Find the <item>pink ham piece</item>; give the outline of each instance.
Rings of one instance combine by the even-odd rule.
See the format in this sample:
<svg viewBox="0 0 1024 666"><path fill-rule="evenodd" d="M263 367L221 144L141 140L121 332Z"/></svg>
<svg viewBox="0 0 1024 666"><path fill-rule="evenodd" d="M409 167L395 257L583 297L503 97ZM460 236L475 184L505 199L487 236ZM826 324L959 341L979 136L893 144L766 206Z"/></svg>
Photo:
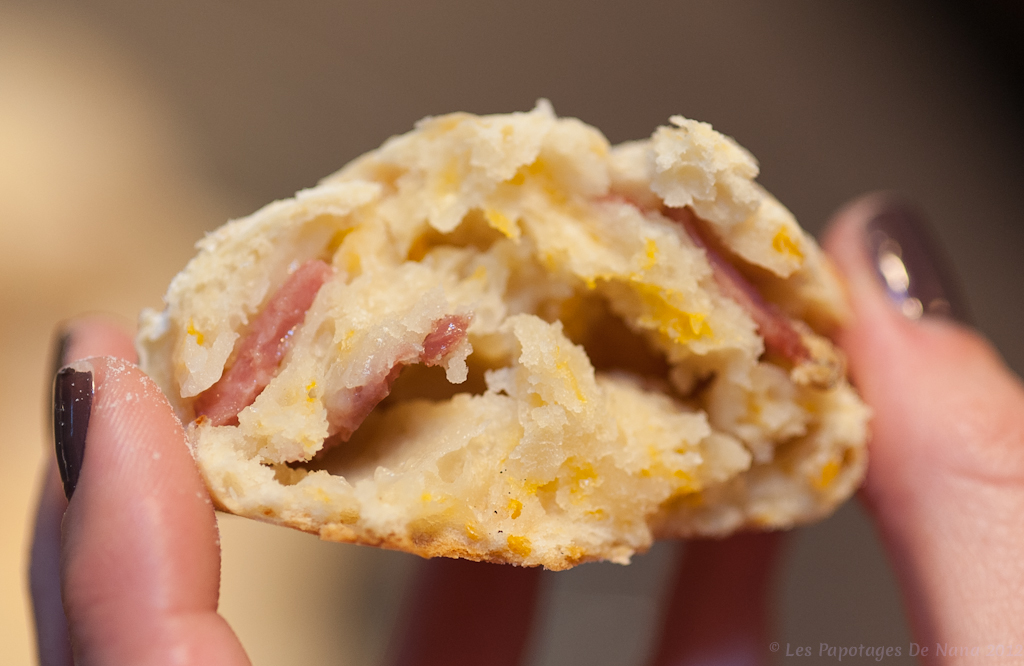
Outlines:
<svg viewBox="0 0 1024 666"><path fill-rule="evenodd" d="M685 208L666 208L664 214L682 225L694 244L704 249L716 281L724 295L738 303L748 313L755 323L767 349L797 365L811 359L811 354L798 331L788 317L773 304L764 300L756 289L740 274L738 270L707 244L701 235L692 212Z"/></svg>
<svg viewBox="0 0 1024 666"><path fill-rule="evenodd" d="M392 386L404 366L419 363L429 366L439 365L466 337L466 333L471 318L467 315L448 315L433 322L431 331L426 335L419 346L398 350L387 373L370 378L361 386L338 390L324 400L328 411L329 433L342 441L347 441L379 402L388 396Z"/></svg>
<svg viewBox="0 0 1024 666"><path fill-rule="evenodd" d="M309 260L302 264L271 297L239 344L235 360L218 382L198 396L194 404L196 416L205 416L216 426L237 425L239 412L253 403L257 397L273 378L288 347L292 332L302 321L320 289L333 273L331 266L320 260Z"/></svg>
<svg viewBox="0 0 1024 666"><path fill-rule="evenodd" d="M797 384L826 389L831 388L845 376L845 357L828 339L816 333L801 322L792 320L775 305L765 300L753 285L706 240L694 214L689 208L669 208L653 209L622 195L614 194L602 198L603 201L628 204L646 213L657 212L680 224L694 244L704 250L712 269L714 279L724 295L740 305L753 320L764 342L766 350L792 363L791 377Z"/></svg>
<svg viewBox="0 0 1024 666"><path fill-rule="evenodd" d="M811 361L813 356L792 321L773 304L765 301L757 290L744 278L740 272L709 245L700 233L695 215L689 208L673 208L665 207L658 212L677 222L682 226L693 243L704 250L712 269L714 278L725 296L738 303L753 320L768 350L797 365ZM628 197L616 194L603 197L604 200L627 204L646 212L653 211Z"/></svg>
<svg viewBox="0 0 1024 666"><path fill-rule="evenodd" d="M420 357L420 361L428 366L438 365L451 350L465 339L467 329L470 321L469 317L462 315L449 315L434 322L434 326L432 330L423 341L423 351Z"/></svg>

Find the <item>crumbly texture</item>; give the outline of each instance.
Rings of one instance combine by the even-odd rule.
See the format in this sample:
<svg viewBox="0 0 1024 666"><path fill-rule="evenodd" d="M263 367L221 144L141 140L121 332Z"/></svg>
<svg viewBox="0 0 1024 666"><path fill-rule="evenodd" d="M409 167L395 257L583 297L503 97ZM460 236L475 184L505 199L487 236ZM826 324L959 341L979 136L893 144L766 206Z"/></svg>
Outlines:
<svg viewBox="0 0 1024 666"><path fill-rule="evenodd" d="M748 152L706 124L677 117L647 140L612 147L598 131L574 119L559 119L543 100L531 112L481 117L461 113L427 119L308 190L228 224L199 241L199 255L172 281L163 312L144 311L138 342L142 367L159 382L185 423L194 454L216 505L230 512L317 533L324 539L376 545L417 553L561 569L596 559L624 563L659 537L728 534L743 528L776 529L823 517L851 495L865 472L868 410L844 379L827 388L794 380L794 370L768 353L750 314L721 291L706 254L665 211L688 207L758 290L784 312L824 334L845 316L844 293L821 251L785 208L755 183L758 167ZM193 412L194 399L219 381L253 320L297 264L322 259L335 269L296 329L274 379L232 425L216 426ZM390 392L346 441L332 433L333 396L355 394L401 366ZM397 360L422 347L432 325L447 316L465 317L467 332L435 367Z"/></svg>

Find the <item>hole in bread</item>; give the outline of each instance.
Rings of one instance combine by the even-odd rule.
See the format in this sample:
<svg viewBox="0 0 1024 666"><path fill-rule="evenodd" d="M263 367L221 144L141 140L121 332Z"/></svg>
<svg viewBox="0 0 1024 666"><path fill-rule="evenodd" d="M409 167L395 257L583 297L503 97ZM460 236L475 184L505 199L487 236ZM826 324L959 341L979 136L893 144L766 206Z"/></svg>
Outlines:
<svg viewBox="0 0 1024 666"><path fill-rule="evenodd" d="M605 298L595 293L582 293L558 305L558 317L562 322L566 336L575 343L582 346L596 371L601 372L626 372L648 378L667 380L670 367L663 353L654 347L641 335L632 330L619 316L612 312Z"/></svg>
<svg viewBox="0 0 1024 666"><path fill-rule="evenodd" d="M460 393L479 395L486 391L484 372L491 367L483 363L479 356L471 354L467 359L468 373L467 380L459 384L452 384L447 380L445 367L439 365L431 366L416 364L405 366L391 387L390 393L375 409L385 409L397 403L415 399L422 399L434 401L447 400Z"/></svg>
<svg viewBox="0 0 1024 666"><path fill-rule="evenodd" d="M330 437L325 441L323 449L310 461L288 464L291 469L310 471L324 470L333 475L344 477L353 484L361 479L372 478L377 467L388 462L392 467L397 461L394 454L400 442L417 439L417 435L422 432L423 424L407 420L397 421L388 417L389 410L378 405L367 417L347 441L341 441L338 435ZM385 429L388 436L384 436Z"/></svg>
<svg viewBox="0 0 1024 666"><path fill-rule="evenodd" d="M536 489L536 496L546 513L550 515L564 514L564 510L557 502L556 498L559 485L559 481L556 477L555 479L541 486Z"/></svg>
<svg viewBox="0 0 1024 666"><path fill-rule="evenodd" d="M471 247L485 253L495 243L507 237L501 232L489 225L482 212L477 209L473 209L464 217L459 226L449 233L443 233L431 228L417 238L411 245L407 253L408 260L420 262L433 249L440 246Z"/></svg>
<svg viewBox="0 0 1024 666"><path fill-rule="evenodd" d="M307 475L308 471L305 469L289 467L288 465L277 463L278 464L266 465L274 469L274 477L276 481L282 485L287 486L295 485Z"/></svg>

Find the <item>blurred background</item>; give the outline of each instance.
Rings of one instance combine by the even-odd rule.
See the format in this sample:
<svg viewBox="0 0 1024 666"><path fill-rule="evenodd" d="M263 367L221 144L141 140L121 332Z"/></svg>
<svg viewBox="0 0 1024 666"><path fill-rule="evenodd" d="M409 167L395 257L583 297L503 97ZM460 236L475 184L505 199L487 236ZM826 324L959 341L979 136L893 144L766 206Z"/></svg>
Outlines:
<svg viewBox="0 0 1024 666"><path fill-rule="evenodd" d="M32 663L35 658L25 576L34 495L48 447L48 396L53 330L63 318L91 310L117 313L130 327L140 307L157 305L170 277L184 265L201 233L314 182L426 115L458 110L484 113L531 109L538 96L602 129L613 142L645 136L676 113L710 122L751 150L761 161L761 182L817 233L840 203L868 190L895 190L923 207L960 276L977 322L1018 372L1024 371L1024 230L1020 205L1024 150L1022 118L1024 9L1011 2L737 2L449 1L141 2L126 0L0 0L0 364L7 378L0 386L0 649L5 664ZM222 516L223 561L222 609L257 664L378 664L404 590L418 563L414 556L321 542L307 535ZM861 508L851 502L826 523L793 532L779 580L774 640L799 644L905 645L910 639L892 576ZM546 577L530 653L530 664L640 664L651 640L666 576L682 547L663 543L628 567L594 564Z"/></svg>

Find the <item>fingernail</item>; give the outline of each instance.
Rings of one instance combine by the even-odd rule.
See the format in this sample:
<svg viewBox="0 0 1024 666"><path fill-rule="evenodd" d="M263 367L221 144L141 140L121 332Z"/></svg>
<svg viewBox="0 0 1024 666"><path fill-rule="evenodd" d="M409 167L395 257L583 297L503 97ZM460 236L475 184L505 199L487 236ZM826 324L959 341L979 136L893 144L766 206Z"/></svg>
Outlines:
<svg viewBox="0 0 1024 666"><path fill-rule="evenodd" d="M913 320L926 316L948 317L970 324L971 318L951 265L932 236L922 214L913 206L893 200L885 204L866 227L867 252L890 298L903 315Z"/></svg>
<svg viewBox="0 0 1024 666"><path fill-rule="evenodd" d="M58 372L68 363L66 359L69 349L71 341L70 331L62 326L56 330L53 340L52 347L52 355L50 361L50 374L47 376L55 378ZM51 412L51 430L54 424L52 420L53 412Z"/></svg>
<svg viewBox="0 0 1024 666"><path fill-rule="evenodd" d="M91 371L85 371L68 366L58 371L54 381L53 402L54 416L53 421L55 449L58 465L66 497L70 500L76 487L83 462L87 431L90 418L93 395L93 376Z"/></svg>

